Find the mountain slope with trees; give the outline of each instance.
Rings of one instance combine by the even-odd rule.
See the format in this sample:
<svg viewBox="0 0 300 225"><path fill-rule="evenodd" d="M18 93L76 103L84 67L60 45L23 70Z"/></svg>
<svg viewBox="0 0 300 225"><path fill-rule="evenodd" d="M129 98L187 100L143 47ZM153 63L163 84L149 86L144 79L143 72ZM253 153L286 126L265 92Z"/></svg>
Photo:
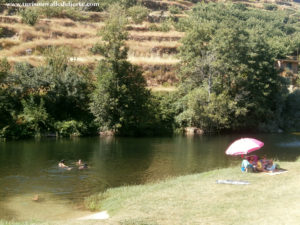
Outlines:
<svg viewBox="0 0 300 225"><path fill-rule="evenodd" d="M292 103L298 99L298 92L288 93L289 80L281 76L279 71L275 66L276 59L295 54L299 50L300 32L298 12L269 6L261 9L242 3L200 3L184 7L174 2L149 4L150 8L162 9L156 14L148 11L148 20L157 20L158 22L145 22L141 25L136 24L146 20L146 8L135 4L126 5L123 1L108 8L96 9L103 12L88 12L71 20L54 18L70 16L73 9L58 11L48 11L44 8L28 9L21 16L34 18L38 9L52 19L45 20L37 17L37 25L31 20L23 22L30 33L26 44L42 44L34 48L26 49L25 55L12 56L23 43L16 41L12 28L21 29L17 24L6 25L10 22L3 22L1 45L5 47L0 52L7 57L2 59L0 65L0 136L7 138L20 138L53 134L64 136L77 135L91 135L110 130L119 135L154 135L169 134L191 126L202 129L205 133L218 132L298 130L298 108ZM155 71L160 71L160 76L166 76L170 71L161 60L171 60L178 70L173 69L177 87L176 91L162 93L150 92L147 88L147 73L155 74ZM151 51L149 59L153 60L151 53L171 51L172 58L159 57L156 64L146 65L141 62L132 62L132 53ZM71 26L68 32L60 31L59 35L75 35L82 38L47 39L47 29L53 33L54 27ZM82 51L89 54L92 64L80 63L80 55ZM86 17L96 16L102 22L90 22ZM18 21L19 17L10 16L1 18L8 19ZM31 63L31 59L39 59L35 63ZM13 64L12 57L18 58Z"/></svg>

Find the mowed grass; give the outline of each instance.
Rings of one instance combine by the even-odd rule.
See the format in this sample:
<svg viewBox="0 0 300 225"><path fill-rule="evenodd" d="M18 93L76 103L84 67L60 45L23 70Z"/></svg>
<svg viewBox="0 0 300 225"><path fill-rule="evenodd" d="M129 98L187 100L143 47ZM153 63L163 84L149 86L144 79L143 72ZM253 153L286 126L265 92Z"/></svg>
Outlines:
<svg viewBox="0 0 300 225"><path fill-rule="evenodd" d="M164 225L187 224L258 224L262 225L277 224L299 224L300 218L299 209L300 211L300 161L294 163L286 162L280 162L281 167L288 169L288 173L272 176L262 173L259 174L241 173L239 167L218 170L192 175L169 179L158 183L116 188L107 190L106 192L92 197L86 201L90 206L95 207L99 210L107 210L111 217L106 223L137 224L160 224ZM219 179L224 179L250 181L250 185L240 185L218 184L215 181Z"/></svg>

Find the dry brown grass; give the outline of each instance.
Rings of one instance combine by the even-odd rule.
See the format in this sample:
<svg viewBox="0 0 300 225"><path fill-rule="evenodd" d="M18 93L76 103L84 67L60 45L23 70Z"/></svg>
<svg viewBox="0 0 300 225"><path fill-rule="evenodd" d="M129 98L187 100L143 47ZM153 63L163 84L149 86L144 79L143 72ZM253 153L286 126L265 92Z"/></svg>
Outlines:
<svg viewBox="0 0 300 225"><path fill-rule="evenodd" d="M21 18L17 16L10 16L0 15L0 22L9 23L21 23Z"/></svg>
<svg viewBox="0 0 300 225"><path fill-rule="evenodd" d="M141 42L132 40L130 40L126 42L126 43L129 48L129 54L130 56L141 57L160 57L164 58L177 53L177 49L180 45L180 43L175 41L168 41L170 42L165 41L161 42L155 41L145 41Z"/></svg>
<svg viewBox="0 0 300 225"><path fill-rule="evenodd" d="M130 31L129 34L133 36L143 36L160 37L176 37L180 38L184 36L184 32L172 31L166 32L150 31L144 32Z"/></svg>
<svg viewBox="0 0 300 225"><path fill-rule="evenodd" d="M134 49L135 48L145 48L149 49L157 46L174 47L178 47L182 44L180 42L174 41L161 41L163 42L155 41L148 41L140 42L132 40L128 40L126 43L129 47Z"/></svg>
<svg viewBox="0 0 300 225"><path fill-rule="evenodd" d="M81 40L83 39L74 39L61 38L57 39L50 40L44 39L38 39L33 41L22 43L16 46L14 46L6 50L2 50L1 53L4 56L21 56L25 54L26 49L32 49L34 54L40 54L43 49L49 46L69 46L74 50L74 54L79 55L87 55L89 54L88 49L92 47L92 45L98 41L99 41L99 38L92 38ZM83 46L83 42L84 40L84 44Z"/></svg>
<svg viewBox="0 0 300 225"><path fill-rule="evenodd" d="M39 66L43 64L44 62L44 57L40 56L19 56L17 57L13 56L9 56L8 58L7 56L8 63L9 61L12 65L13 64L17 62L27 62L32 65L37 66Z"/></svg>
<svg viewBox="0 0 300 225"><path fill-rule="evenodd" d="M71 23L74 25L70 26L71 21L66 19L61 19L59 23L56 24L55 22L47 20L41 21L34 27L23 24L17 23L0 23L0 26L7 28L16 32L20 40L25 41L23 42L30 41L36 39L52 39L61 37L72 38L86 38L93 37L97 36L98 30L103 27L103 23L89 23L85 22ZM58 19L55 20L58 21Z"/></svg>
<svg viewBox="0 0 300 225"><path fill-rule="evenodd" d="M177 90L177 87L173 86L165 86L167 87L163 86L155 86L151 87L148 87L148 89L149 89L153 92L172 92Z"/></svg>
<svg viewBox="0 0 300 225"><path fill-rule="evenodd" d="M8 49L14 46L20 45L22 42L20 40L9 38L3 38L1 39L0 40L0 44L1 48L6 49Z"/></svg>
<svg viewBox="0 0 300 225"><path fill-rule="evenodd" d="M178 60L178 59L170 57L169 58L151 57L139 57L129 56L128 59L130 62L136 65L158 65L174 65L181 61ZM83 56L78 56L77 58L77 62L88 64L95 63L96 60L99 60L103 58L102 56L87 56L81 57Z"/></svg>
<svg viewBox="0 0 300 225"><path fill-rule="evenodd" d="M35 28L31 26L25 24L17 23L0 23L0 26L14 31L15 33L16 31L16 36L22 41L24 42L35 39L40 38L48 38L49 36L49 34L45 33L44 32L35 30Z"/></svg>
<svg viewBox="0 0 300 225"><path fill-rule="evenodd" d="M180 60L173 57L164 58L158 57L138 57L130 56L129 55L128 60L134 64L139 65L153 64L158 65L166 65L164 64L171 65L169 64L173 65L176 64L180 62Z"/></svg>
<svg viewBox="0 0 300 225"><path fill-rule="evenodd" d="M19 22L11 23L3 21L0 25L9 29L17 34L12 38L0 39L3 48L0 52L1 56L6 56L11 63L24 62L24 61L36 66L43 65L44 61L43 53L44 49L50 46L67 46L71 47L77 63L84 64L93 68L99 59L103 58L98 55L92 55L89 50L94 44L101 42L101 38L97 34L100 29L104 26L104 22L78 21L73 21L67 18L41 18L34 27L20 23L19 17L14 17L9 19ZM129 40L125 42L129 48L129 61L134 64L142 66L145 76L148 81L149 85L159 85L167 83L172 84L176 82L174 69L179 61L174 55L181 44L177 41L185 34L183 33L174 31L166 32L147 31L149 23L144 23L140 25L130 25L132 30L128 32L130 36L138 39L136 40ZM32 49L32 55L26 55L26 49Z"/></svg>
<svg viewBox="0 0 300 225"><path fill-rule="evenodd" d="M157 41L161 42L166 41L177 41L181 39L184 35L182 32L173 31L169 32L160 32L148 31L144 32L130 31L129 34L129 39L142 42L140 41Z"/></svg>

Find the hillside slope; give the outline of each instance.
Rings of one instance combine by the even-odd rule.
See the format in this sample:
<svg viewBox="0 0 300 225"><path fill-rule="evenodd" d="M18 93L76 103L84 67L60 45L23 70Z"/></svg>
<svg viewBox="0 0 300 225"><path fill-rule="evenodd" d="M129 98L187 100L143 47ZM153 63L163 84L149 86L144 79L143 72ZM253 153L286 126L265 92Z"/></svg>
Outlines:
<svg viewBox="0 0 300 225"><path fill-rule="evenodd" d="M100 55L93 55L90 50L94 44L101 41L98 33L104 24L105 13L97 12L84 12L84 19L80 18L79 20L67 18L47 18L42 15L34 27L23 23L19 14L12 13L8 6L0 13L0 28L2 28L0 43L0 53L1 57L6 57L12 63L24 61L34 65L39 65L44 62L43 55L43 51L50 46L68 46L73 49L74 61L93 67L101 57ZM139 25L131 23L128 27L129 37L127 44L129 48L129 60L133 63L142 67L146 79L149 86L165 85L170 86L174 85L178 80L176 74L177 64L180 60L176 56L180 43L180 39L184 36L184 32L176 31L169 18L179 18L187 16L186 11L190 10L195 3L185 0L170 1L164 0L143 0L142 4L151 10L146 21ZM299 5L295 2L283 2L276 1L279 10L299 10ZM243 1L247 6L263 8L265 3L251 1ZM169 9L173 7L179 9L180 13L176 14L171 14ZM156 28L164 28L163 31Z"/></svg>

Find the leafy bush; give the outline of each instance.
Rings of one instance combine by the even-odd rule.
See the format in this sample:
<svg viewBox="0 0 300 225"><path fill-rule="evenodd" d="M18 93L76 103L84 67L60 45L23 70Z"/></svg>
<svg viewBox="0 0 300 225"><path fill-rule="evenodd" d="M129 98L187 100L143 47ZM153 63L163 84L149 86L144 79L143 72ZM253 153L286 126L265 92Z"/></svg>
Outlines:
<svg viewBox="0 0 300 225"><path fill-rule="evenodd" d="M40 15L44 15L48 18L69 18L76 21L81 20L86 20L88 17L82 14L83 13L79 10L73 7L54 7L46 6L44 7L39 7L37 11L38 11Z"/></svg>
<svg viewBox="0 0 300 225"><path fill-rule="evenodd" d="M300 91L298 90L295 91L289 94L286 100L284 113L284 121L283 126L286 130L293 131L299 131L300 127Z"/></svg>
<svg viewBox="0 0 300 225"><path fill-rule="evenodd" d="M233 8L243 11L247 10L247 5L243 3L235 3L233 6Z"/></svg>
<svg viewBox="0 0 300 225"><path fill-rule="evenodd" d="M70 61L69 59L73 56L73 53L71 48L63 46L59 47L55 47L53 46L44 50L43 54L44 54L46 61L46 63L50 66L51 66L55 73L59 73L60 72L65 71Z"/></svg>
<svg viewBox="0 0 300 225"><path fill-rule="evenodd" d="M160 27L155 24L150 24L148 28L150 31L159 31Z"/></svg>
<svg viewBox="0 0 300 225"><path fill-rule="evenodd" d="M173 14L178 14L182 12L182 9L177 6L173 5L172 4L169 8L170 13Z"/></svg>
<svg viewBox="0 0 300 225"><path fill-rule="evenodd" d="M4 58L0 60L0 85L1 87L1 83L6 77L7 76L10 69L10 65L7 60L8 59Z"/></svg>
<svg viewBox="0 0 300 225"><path fill-rule="evenodd" d="M161 26L159 26L155 24L152 24L147 28L151 31L156 31L167 32L171 30L171 26L168 20L163 21L160 25Z"/></svg>
<svg viewBox="0 0 300 225"><path fill-rule="evenodd" d="M173 25L176 31L183 32L185 32L189 26L188 21L186 18L181 18L177 21L179 22L173 22Z"/></svg>
<svg viewBox="0 0 300 225"><path fill-rule="evenodd" d="M60 137L61 136L65 137L76 136L81 136L81 131L86 129L85 125L81 122L73 120L69 120L71 121L59 121L54 124L54 126L56 130Z"/></svg>
<svg viewBox="0 0 300 225"><path fill-rule="evenodd" d="M264 9L272 11L274 11L278 9L277 5L273 4L264 4Z"/></svg>
<svg viewBox="0 0 300 225"><path fill-rule="evenodd" d="M34 10L30 8L27 8L20 11L20 13L22 18L22 22L27 24L33 26L35 25L37 21L39 16L37 12Z"/></svg>
<svg viewBox="0 0 300 225"><path fill-rule="evenodd" d="M33 96L30 96L29 100L21 100L21 102L23 107L23 111L19 116L18 114L18 119L19 123L26 125L26 128L34 133L35 136L40 136L42 130L46 128L47 118L48 120L48 114L44 106L44 102L42 98L39 103L39 104L36 103Z"/></svg>
<svg viewBox="0 0 300 225"><path fill-rule="evenodd" d="M128 14L132 19L134 23L139 24L141 23L147 18L149 11L146 7L140 6L134 6L128 9Z"/></svg>
<svg viewBox="0 0 300 225"><path fill-rule="evenodd" d="M160 31L165 32L167 32L171 30L171 26L169 21L168 20L164 20L161 24Z"/></svg>

